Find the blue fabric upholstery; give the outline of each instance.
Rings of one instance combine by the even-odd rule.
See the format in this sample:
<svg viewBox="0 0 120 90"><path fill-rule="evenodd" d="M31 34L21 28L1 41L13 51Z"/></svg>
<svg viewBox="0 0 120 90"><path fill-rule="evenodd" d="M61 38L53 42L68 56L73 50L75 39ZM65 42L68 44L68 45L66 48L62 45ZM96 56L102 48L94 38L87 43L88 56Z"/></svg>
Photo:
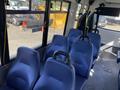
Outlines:
<svg viewBox="0 0 120 90"><path fill-rule="evenodd" d="M74 90L75 80L75 73L74 68L70 66L58 61L53 58L48 58L47 62L46 60L45 68L44 72L40 79L38 81L36 85L35 86L34 90Z"/></svg>
<svg viewBox="0 0 120 90"><path fill-rule="evenodd" d="M75 90L82 90L86 81L87 81L87 78L83 77L79 75L76 75L76 80L75 84L76 82L75 86Z"/></svg>
<svg viewBox="0 0 120 90"><path fill-rule="evenodd" d="M69 33L67 37L68 41L69 50L70 50L72 45L77 38L78 37L81 35L81 31L76 29L74 29L72 28Z"/></svg>
<svg viewBox="0 0 120 90"><path fill-rule="evenodd" d="M0 87L0 90L16 90L14 89L13 89L5 85L5 86Z"/></svg>
<svg viewBox="0 0 120 90"><path fill-rule="evenodd" d="M101 38L99 34L92 32L93 33L89 33L90 40L93 45L93 60L97 59L99 52L101 44Z"/></svg>
<svg viewBox="0 0 120 90"><path fill-rule="evenodd" d="M37 53L35 50L28 48L24 47L20 47L18 50L18 52L15 64L13 66L8 73L7 79L6 83L7 87L4 86L4 88L8 88L10 87L16 90L32 90L37 79L39 75L40 71L40 64L38 51Z"/></svg>
<svg viewBox="0 0 120 90"><path fill-rule="evenodd" d="M70 59L72 60L72 64L74 65L76 73L77 74L87 78L89 75L90 69L92 65L93 59L93 45L87 40L83 40L77 39L72 46L70 53Z"/></svg>
<svg viewBox="0 0 120 90"><path fill-rule="evenodd" d="M52 54L56 51L62 51L67 52L68 48L67 47L67 38L63 36L59 35L54 35L52 42L47 48L46 51L44 58L44 60L48 60L46 59L54 55Z"/></svg>
<svg viewBox="0 0 120 90"><path fill-rule="evenodd" d="M85 39L86 40L80 40L79 38L73 43L70 53L70 58L72 62L73 66L74 64L76 75L75 90L81 90L85 82L89 76L90 70L92 65L93 59L93 46L89 41Z"/></svg>

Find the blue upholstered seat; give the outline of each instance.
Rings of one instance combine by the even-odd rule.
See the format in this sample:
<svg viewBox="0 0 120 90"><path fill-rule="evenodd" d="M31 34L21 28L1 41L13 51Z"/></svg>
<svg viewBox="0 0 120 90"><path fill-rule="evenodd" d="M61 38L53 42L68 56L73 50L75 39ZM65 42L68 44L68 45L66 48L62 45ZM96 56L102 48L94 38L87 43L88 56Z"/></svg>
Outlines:
<svg viewBox="0 0 120 90"><path fill-rule="evenodd" d="M62 51L67 52L68 47L67 46L67 38L63 36L59 35L54 35L53 39L50 45L47 47L46 52L44 58L44 60L48 60L46 59L54 55L52 54L56 51L60 51L58 50Z"/></svg>
<svg viewBox="0 0 120 90"><path fill-rule="evenodd" d="M70 52L70 59L71 59L73 66L74 64L76 75L76 85L75 90L80 90L82 86L89 76L90 70L92 65L93 59L93 46L89 41L85 39L86 40L82 40L78 38L73 44Z"/></svg>
<svg viewBox="0 0 120 90"><path fill-rule="evenodd" d="M81 35L81 31L76 29L74 29L72 28L69 33L67 37L69 49L70 50L72 45L77 38Z"/></svg>
<svg viewBox="0 0 120 90"><path fill-rule="evenodd" d="M76 74L75 78L76 78L75 84L76 82L75 86L75 90L83 90L83 88L87 80L88 79L84 77Z"/></svg>
<svg viewBox="0 0 120 90"><path fill-rule="evenodd" d="M40 70L40 65L39 56L38 52L32 49L24 47L20 47L18 50L16 61L14 65L12 67L8 73L6 83L6 85L0 88L0 90L3 90L1 89L5 90L9 89L10 90L12 89L17 90L32 90L36 81L39 76Z"/></svg>
<svg viewBox="0 0 120 90"><path fill-rule="evenodd" d="M75 74L74 67L73 67L62 62L53 58L52 56L50 59L49 57L47 61L46 61L44 73L43 74L38 81L35 86L34 90L74 90L75 80Z"/></svg>
<svg viewBox="0 0 120 90"><path fill-rule="evenodd" d="M93 45L93 60L97 59L99 52L101 44L101 38L99 34L92 32L90 33L89 34L90 40Z"/></svg>
<svg viewBox="0 0 120 90"><path fill-rule="evenodd" d="M88 77L91 64L93 60L93 45L88 41L77 39L79 40L76 40L72 46L70 53L70 57L74 66L75 66L76 73L82 76L87 77Z"/></svg>

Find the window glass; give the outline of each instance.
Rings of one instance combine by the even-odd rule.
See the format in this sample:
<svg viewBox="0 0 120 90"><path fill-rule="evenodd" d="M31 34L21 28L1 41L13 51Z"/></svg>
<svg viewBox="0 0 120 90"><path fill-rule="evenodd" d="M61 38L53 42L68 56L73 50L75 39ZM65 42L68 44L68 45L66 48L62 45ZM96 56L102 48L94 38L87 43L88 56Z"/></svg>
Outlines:
<svg viewBox="0 0 120 90"><path fill-rule="evenodd" d="M68 7L69 3L63 2L62 5L62 11L67 11L68 9Z"/></svg>
<svg viewBox="0 0 120 90"><path fill-rule="evenodd" d="M107 16L101 16L100 15L99 20L98 26L105 29L117 31L120 31L120 15L119 17Z"/></svg>
<svg viewBox="0 0 120 90"><path fill-rule="evenodd" d="M10 58L14 57L14 55L15 57L17 53L17 49L22 46L30 47L31 48L35 48L41 45L42 43L43 28L44 14L24 14L26 15L22 14L7 14L7 22L8 38L9 46Z"/></svg>
<svg viewBox="0 0 120 90"><path fill-rule="evenodd" d="M6 5L6 9L9 10L29 10L29 0L9 0L9 5Z"/></svg>
<svg viewBox="0 0 120 90"><path fill-rule="evenodd" d="M51 10L55 10L58 11L59 9L60 12L52 13L50 15L50 21L48 35L48 43L51 42L54 36L54 35L58 34L56 35L63 35L66 21L68 9L69 3L65 2L57 1L51 1ZM61 13L61 12L62 11L67 11L63 13Z"/></svg>
<svg viewBox="0 0 120 90"><path fill-rule="evenodd" d="M60 7L61 3L60 1L51 1L51 10L54 11L60 11Z"/></svg>
<svg viewBox="0 0 120 90"><path fill-rule="evenodd" d="M55 34L62 35L63 35L64 29L65 24L66 20L67 13L53 13L55 14L50 14L50 25L48 35L48 44L50 42Z"/></svg>
<svg viewBox="0 0 120 90"><path fill-rule="evenodd" d="M45 0L32 0L32 10L45 11Z"/></svg>

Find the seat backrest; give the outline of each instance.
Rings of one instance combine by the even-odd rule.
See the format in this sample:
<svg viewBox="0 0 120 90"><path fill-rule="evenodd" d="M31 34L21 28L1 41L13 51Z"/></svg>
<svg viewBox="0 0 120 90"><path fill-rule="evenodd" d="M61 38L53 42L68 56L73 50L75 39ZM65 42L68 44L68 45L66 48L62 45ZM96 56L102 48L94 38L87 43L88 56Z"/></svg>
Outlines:
<svg viewBox="0 0 120 90"><path fill-rule="evenodd" d="M67 35L69 49L70 49L72 45L76 38L80 36L81 34L81 30L75 29L72 28L69 33L68 36Z"/></svg>
<svg viewBox="0 0 120 90"><path fill-rule="evenodd" d="M65 90L74 90L75 75L75 72L73 66L66 65L66 64L55 60L54 58L49 58L46 63L45 67L45 71L44 74L46 74L46 75L55 79L62 82L65 88Z"/></svg>
<svg viewBox="0 0 120 90"><path fill-rule="evenodd" d="M7 82L6 82L8 86L16 90L32 90L33 87L36 81L39 76L40 72L40 61L38 52L32 49L24 47L20 47L18 50L18 52L17 56L16 61L9 71L7 77Z"/></svg>
<svg viewBox="0 0 120 90"><path fill-rule="evenodd" d="M20 62L30 66L31 67L36 69L37 67L37 72L40 72L40 60L39 53L35 50L25 47L21 47L19 48L18 48L16 60L18 63Z"/></svg>
<svg viewBox="0 0 120 90"><path fill-rule="evenodd" d="M58 50L62 51L67 52L68 47L67 46L67 38L63 36L59 35L54 35L52 42L47 48L46 51L44 58L44 60L48 60L46 59L50 57L54 55L52 54L56 51L60 51Z"/></svg>
<svg viewBox="0 0 120 90"><path fill-rule="evenodd" d="M72 62L73 66L74 65L76 73L77 74L87 78L89 75L90 69L92 65L93 59L93 45L87 40L82 40L78 38L73 44L70 52L70 58Z"/></svg>
<svg viewBox="0 0 120 90"><path fill-rule="evenodd" d="M93 55L96 59L98 56L101 44L101 38L99 34L92 32L90 34L89 32L89 37L92 44L93 44L93 49L94 47L93 51Z"/></svg>
<svg viewBox="0 0 120 90"><path fill-rule="evenodd" d="M52 42L52 44L62 46L67 44L65 44L66 42L66 38L64 36L60 35L54 35Z"/></svg>

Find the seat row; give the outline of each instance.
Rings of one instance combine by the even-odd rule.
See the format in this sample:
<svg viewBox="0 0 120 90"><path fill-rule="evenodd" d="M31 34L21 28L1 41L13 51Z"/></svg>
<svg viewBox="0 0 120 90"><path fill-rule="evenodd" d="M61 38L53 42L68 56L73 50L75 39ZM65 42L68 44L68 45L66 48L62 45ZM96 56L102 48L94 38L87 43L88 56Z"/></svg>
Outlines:
<svg viewBox="0 0 120 90"><path fill-rule="evenodd" d="M0 90L57 90L55 89L62 90L78 90L82 89L82 87L87 79L89 75L90 69L92 64L93 56L93 46L88 39L84 39L84 40L79 37L80 38L76 38L76 39L73 43L70 50L69 51L70 56L70 60L64 63L60 63L63 61L66 61L66 59L62 59L64 55L61 55L61 52L57 61L53 60L57 58L50 56L51 58L48 57L46 63L44 72L40 78L40 61L38 53L34 50L27 48L23 47L18 49L17 59L15 63L8 73L8 77L7 78L6 83L2 88L1 86ZM50 47L49 48L53 47L54 48L54 52L59 51L61 51L67 53L69 53L64 50L66 49L62 47L62 43L60 46L55 46L53 45L58 45L58 42L54 42L50 45ZM57 38L57 36L55 40L60 40L61 42L61 38L59 37ZM73 64L74 68L70 68ZM46 56L50 55L49 54L46 53ZM69 63L71 60L71 64ZM52 40L54 41L54 39ZM65 38L64 40L66 40ZM68 43L67 41L66 43ZM49 49L47 50L49 51ZM75 71L74 69L75 67Z"/></svg>
<svg viewBox="0 0 120 90"><path fill-rule="evenodd" d="M48 58L45 65L44 73L40 76L40 61L38 52L32 49L24 47L20 47L18 50L18 52L15 64L11 67L8 73L5 85L1 87L0 86L0 90L74 90L75 80L75 72L74 68L71 64L69 58L68 60L69 56L68 54L61 51L56 52L53 57ZM65 60L60 60L62 59L57 57L60 55L63 55L65 58Z"/></svg>
<svg viewBox="0 0 120 90"><path fill-rule="evenodd" d="M44 57L44 61L45 60L49 57L53 55L54 51L58 51L61 50L65 52L68 52L69 53L73 44L76 40L78 38L82 35L82 31L80 30L75 29L71 29L67 37L66 37L59 35L55 35L51 44L47 47L46 52ZM93 45L93 62L94 60L93 65L98 56L101 44L101 38L99 34L100 33L90 32L88 35L89 39L89 43L90 41ZM87 48L85 47L83 46L83 48ZM80 46L76 47L79 48L79 47Z"/></svg>
<svg viewBox="0 0 120 90"><path fill-rule="evenodd" d="M62 36L58 35L55 35L53 39L51 44L47 46L45 55L44 56L44 60L46 60L45 68L43 73L40 77L40 60L38 52L32 49L24 47L19 48L15 64L13 65L8 73L5 85L0 88L0 90L58 90L82 90L83 87L85 83L89 76L90 70L92 67L96 58L98 57L100 47L101 39L99 33L93 32L88 33L88 38L84 37L86 38L81 37L83 31L75 29L71 29L67 37Z"/></svg>

